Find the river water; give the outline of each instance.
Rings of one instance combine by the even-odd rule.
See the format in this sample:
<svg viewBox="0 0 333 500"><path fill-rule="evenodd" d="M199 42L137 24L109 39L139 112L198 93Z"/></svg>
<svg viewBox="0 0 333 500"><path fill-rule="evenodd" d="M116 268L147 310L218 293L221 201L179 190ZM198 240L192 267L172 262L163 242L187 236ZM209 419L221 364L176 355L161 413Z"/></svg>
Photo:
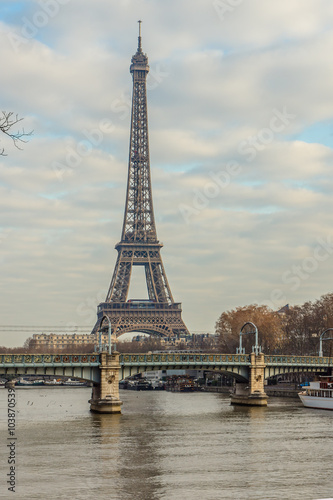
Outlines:
<svg viewBox="0 0 333 500"><path fill-rule="evenodd" d="M16 403L16 493L7 491L6 476L8 471L7 389L0 389L0 499L44 499L187 500L275 500L312 500L333 497L332 459L333 455L333 412L303 408L298 400L270 398L268 408L251 408L230 406L228 396L214 393L173 393L162 391L143 392L121 391L121 398L124 402L122 415L98 415L90 413L88 402L91 390L87 388L19 388L15 391Z"/></svg>

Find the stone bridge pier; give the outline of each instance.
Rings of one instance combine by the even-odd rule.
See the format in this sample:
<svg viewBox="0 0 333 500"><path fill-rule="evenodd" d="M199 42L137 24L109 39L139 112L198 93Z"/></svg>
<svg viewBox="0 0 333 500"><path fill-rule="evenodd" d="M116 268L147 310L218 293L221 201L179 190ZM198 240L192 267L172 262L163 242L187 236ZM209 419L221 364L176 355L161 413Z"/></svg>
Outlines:
<svg viewBox="0 0 333 500"><path fill-rule="evenodd" d="M90 405L90 410L93 412L100 413L117 414L121 413L121 409L122 401L120 401L119 390L119 372L120 368L119 353L115 351L111 355L103 351L100 355L100 381L99 385L94 385L92 391L92 395L89 401Z"/></svg>
<svg viewBox="0 0 333 500"><path fill-rule="evenodd" d="M268 397L264 391L265 367L264 354L262 353L256 355L253 351L250 356L251 362L249 369L249 381L245 383L236 382L234 393L231 396L231 404L237 405L260 406L267 406L267 401Z"/></svg>

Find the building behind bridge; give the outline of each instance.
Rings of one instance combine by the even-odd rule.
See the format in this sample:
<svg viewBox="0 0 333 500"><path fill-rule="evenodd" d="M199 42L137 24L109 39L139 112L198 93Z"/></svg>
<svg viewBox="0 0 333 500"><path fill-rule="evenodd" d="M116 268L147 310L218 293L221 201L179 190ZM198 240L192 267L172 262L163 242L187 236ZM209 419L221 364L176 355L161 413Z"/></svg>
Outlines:
<svg viewBox="0 0 333 500"><path fill-rule="evenodd" d="M58 350L74 347L76 348L86 346L97 345L99 342L99 335L97 331L95 334L91 334L75 333L71 334L67 333L58 334L54 333L46 334L33 334L32 339L29 344L30 348L37 351ZM207 342L210 347L216 346L218 340L218 336L213 334L194 334L160 338L161 347L168 350L173 350L179 348L186 350L197 349ZM141 345L150 340L149 336L139 334L133 337L132 341ZM108 333L102 333L102 344L108 344ZM118 340L112 335L112 343L117 343ZM119 338L118 342L122 342Z"/></svg>
<svg viewBox="0 0 333 500"><path fill-rule="evenodd" d="M84 334L80 333L68 334L59 334L51 333L49 334L34 334L30 343L30 348L36 349L40 348L43 350L56 350L64 348L81 346L96 345L99 341L99 337L98 333L94 334ZM108 341L108 334L102 334L102 343L107 345Z"/></svg>

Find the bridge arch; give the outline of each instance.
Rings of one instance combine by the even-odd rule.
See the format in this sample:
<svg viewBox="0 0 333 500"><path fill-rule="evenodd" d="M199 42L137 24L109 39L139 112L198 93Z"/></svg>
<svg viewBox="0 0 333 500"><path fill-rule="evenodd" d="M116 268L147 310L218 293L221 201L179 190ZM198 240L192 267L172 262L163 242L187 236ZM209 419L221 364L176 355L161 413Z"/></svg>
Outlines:
<svg viewBox="0 0 333 500"><path fill-rule="evenodd" d="M165 370L169 370L176 369L174 370L190 369L186 367L178 366L174 368L166 367L148 367L140 366L132 370L121 370L121 380L125 380L128 378L138 374L141 374L152 371L157 371L160 369ZM237 382L246 383L249 381L248 377L244 374L238 373L234 371L229 371L225 369L214 369L210 367L206 367L197 371L202 371L217 374L226 375L236 380Z"/></svg>
<svg viewBox="0 0 333 500"><path fill-rule="evenodd" d="M8 354L0 355L0 374L5 378L11 379L24 376L35 377L50 376L55 378L60 377L64 377L99 383L100 381L100 359L98 353L82 354L51 354L44 353L40 354Z"/></svg>
<svg viewBox="0 0 333 500"><path fill-rule="evenodd" d="M204 371L216 373L223 373L241 381L249 381L249 361L247 356L189 353L187 350L182 353L169 353L165 352L141 354L120 354L120 379L124 379L131 376L148 371L169 370L193 370Z"/></svg>
<svg viewBox="0 0 333 500"><path fill-rule="evenodd" d="M314 367L308 366L310 367L299 366L301 367L295 366L286 366L282 367L265 367L265 375L264 379L266 380L279 377L281 375L304 374L326 374L329 368L325 367L317 367L319 366Z"/></svg>
<svg viewBox="0 0 333 500"><path fill-rule="evenodd" d="M37 380L42 378L47 377L46 380L53 379L64 379L62 380L70 379L74 381L81 381L89 383L98 383L97 379L93 381L91 376L87 374L82 376L78 374L72 373L59 373L59 369L49 369L44 373L39 372L37 373L32 373L31 370L27 370L26 368L20 367L13 372L7 371L7 373L1 375L2 379L9 380L19 380L20 378L29 377L29 379L35 379Z"/></svg>

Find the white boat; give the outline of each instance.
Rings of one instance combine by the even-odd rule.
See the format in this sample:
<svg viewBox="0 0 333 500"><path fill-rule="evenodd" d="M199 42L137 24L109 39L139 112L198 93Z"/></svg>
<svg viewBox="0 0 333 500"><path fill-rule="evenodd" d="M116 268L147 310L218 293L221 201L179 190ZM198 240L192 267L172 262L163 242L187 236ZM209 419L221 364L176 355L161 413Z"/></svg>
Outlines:
<svg viewBox="0 0 333 500"><path fill-rule="evenodd" d="M310 385L305 387L303 391L298 394L302 402L305 407L320 409L333 410L333 376L331 375L329 376L321 376L319 381L310 382Z"/></svg>
<svg viewBox="0 0 333 500"><path fill-rule="evenodd" d="M85 386L86 384L87 383L77 380L72 380L70 378L63 382L64 387L65 386Z"/></svg>
<svg viewBox="0 0 333 500"><path fill-rule="evenodd" d="M44 383L46 385L54 386L55 385L62 385L62 381L60 380L54 379L52 380L45 380Z"/></svg>
<svg viewBox="0 0 333 500"><path fill-rule="evenodd" d="M30 380L25 379L22 377L14 383L17 386L37 386L44 385L44 381L42 379Z"/></svg>

